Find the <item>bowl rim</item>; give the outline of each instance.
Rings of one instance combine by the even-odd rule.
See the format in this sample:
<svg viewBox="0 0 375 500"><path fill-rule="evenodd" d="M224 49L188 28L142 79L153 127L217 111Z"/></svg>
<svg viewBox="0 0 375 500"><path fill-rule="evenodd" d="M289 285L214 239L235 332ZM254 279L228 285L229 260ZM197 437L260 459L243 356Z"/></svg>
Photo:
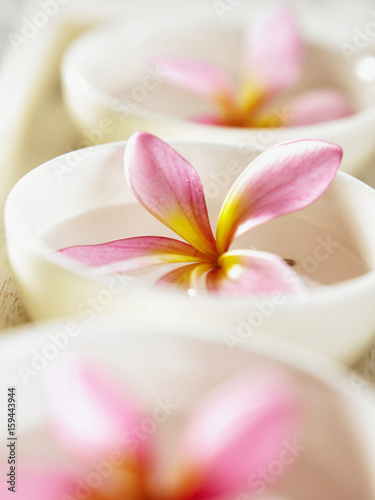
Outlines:
<svg viewBox="0 0 375 500"><path fill-rule="evenodd" d="M256 127L244 128L240 127L218 126L193 122L189 120L144 109L141 105L130 110L128 116L151 121L165 126L185 128L185 130L196 128L203 130L217 131L222 134L242 136L255 135L270 130L282 140L282 136L308 137L331 132L334 126L335 131L340 133L344 132L349 128L360 126L371 118L375 122L375 99L373 104L366 106L349 116L314 124L285 127L262 128ZM116 98L108 92L100 88L84 77L74 62L77 54L90 48L93 40L103 38L118 40L119 33L125 36L123 27L126 22L125 18L105 23L81 35L69 45L62 59L61 70L61 78L63 83L64 93L70 92L70 86L68 82L69 74L73 69L80 73L89 92L94 95L100 105L104 106L116 114L124 117L123 112L113 109L113 103ZM331 54L340 54L339 50L326 40L317 39L310 34L303 34L307 46L317 48ZM227 30L234 28L238 30L243 28L243 23L235 23L221 24L210 21L205 23L205 27ZM373 55L367 51L362 51L360 55L348 64L352 67L357 59ZM185 21L181 23L182 28L189 29L193 26L190 21ZM155 32L159 33L163 30L159 25Z"/></svg>
<svg viewBox="0 0 375 500"><path fill-rule="evenodd" d="M219 327L205 321L190 318L176 326L164 318L156 324L149 324L143 317L133 313L129 313L96 318L94 322L87 322L75 316L71 316L42 322L18 326L4 333L0 339L0 360L5 357L13 363L15 352L18 357L22 354L22 360L25 361L25 353L32 354L31 348L38 349L45 342L46 338L50 340L48 334L61 331L61 327L73 323L80 329L80 333L67 348L75 350L74 343L78 340L78 351L85 345L92 342L88 340L88 336L102 335L102 331L111 331L113 335L124 337L143 336L144 338L157 336L164 339L178 339L177 342L182 343L213 345L221 349L226 349L226 345L221 341L219 335L213 335L212 332L224 331L224 327ZM356 371L338 361L286 339L273 336L264 332L256 341L246 342L237 347L238 352L246 352L269 360L271 364L275 362L290 368L294 371L301 371L341 394L346 399L361 405L362 409L375 415L375 386ZM351 377L364 382L365 390L359 392L357 386L348 383ZM4 371L4 367L1 362L0 371ZM375 431L374 433L374 456L375 454ZM236 352L227 354L236 356ZM54 362L53 358L47 362Z"/></svg>
<svg viewBox="0 0 375 500"><path fill-rule="evenodd" d="M9 232L21 234L24 245L34 250L37 254L48 262L71 273L95 284L105 286L105 277L100 277L90 273L80 264L64 256L59 255L46 243L40 238L35 236L24 221L18 218L14 210L20 197L18 191L24 191L23 186L46 175L53 169L53 165L65 157L76 154L80 151L89 151L85 156L104 150L115 150L126 147L127 141L119 141L89 147L81 150L73 151L47 161L29 172L17 182L11 191L6 201L4 218L6 239ZM282 303L274 305L276 310L304 310L314 308L320 305L325 307L335 305L343 300L365 295L371 292L375 294L375 268L370 268L368 272L357 277L330 285L318 287L309 290L307 294L285 294ZM198 302L200 307L206 307L210 309L216 306L227 308L233 311L242 311L246 306L250 310L254 300L269 299L269 294L239 297L223 297L204 294L194 298L187 297L183 292L177 294L175 290L147 288L142 279L129 279L129 289L134 294L140 294L144 297L163 299L169 303L186 305L187 301L191 304ZM366 197L375 197L375 190L360 180L344 172L338 171L336 175L354 188L362 191ZM173 146L184 145L198 146L203 145L226 147L230 149L235 147L231 142L195 141L187 139L163 139ZM259 151L258 148L247 146L248 151ZM10 250L9 255L12 264L12 255Z"/></svg>
<svg viewBox="0 0 375 500"><path fill-rule="evenodd" d="M108 316L101 316L92 321L86 321L76 316L70 316L17 326L7 330L0 338L0 360L5 357L13 363L13 356L8 356L15 352L33 354L29 349L33 347L38 348L47 339L51 340L48 334L61 331L61 327L72 323L80 329L80 334L73 338L72 347L77 340L79 346L90 343L88 336L102 335L102 331L110 331L114 334L128 337L139 336L150 337L177 338L179 342L213 345L225 350L227 346L221 341L219 335L213 335L212 332L225 331L225 327L216 325L201 319L187 318L183 323L173 324L166 318L161 319L157 324L151 324L143 317L135 313L120 313ZM255 340L243 343L237 347L238 351L251 353L285 365L295 370L306 373L348 397L356 400L369 401L372 410L375 415L375 386L354 369L343 364L339 361L284 338L276 337L265 332ZM346 384L347 380L351 376L367 381L365 394L358 395L358 391ZM235 352L227 354L236 356ZM1 363L0 370L4 370Z"/></svg>

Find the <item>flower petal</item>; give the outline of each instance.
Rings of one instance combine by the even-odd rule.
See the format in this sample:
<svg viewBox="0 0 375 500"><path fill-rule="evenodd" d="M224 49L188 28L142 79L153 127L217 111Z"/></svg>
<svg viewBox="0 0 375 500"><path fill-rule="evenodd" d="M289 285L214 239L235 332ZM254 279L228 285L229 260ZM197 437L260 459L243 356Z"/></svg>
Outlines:
<svg viewBox="0 0 375 500"><path fill-rule="evenodd" d="M24 470L24 466L17 474L16 494L13 496L18 500L54 500L58 499L69 498L69 494L73 499L77 486L73 478L64 474L50 470ZM1 498L11 498L11 494L5 489L10 485L3 481L0 493L2 493ZM97 500L93 496L92 500ZM2 492L2 488L4 488L4 492Z"/></svg>
<svg viewBox="0 0 375 500"><path fill-rule="evenodd" d="M171 286L176 285L187 291L191 296L195 296L198 290L202 288L200 283L202 276L212 268L212 264L203 263L201 264L192 264L178 268L164 275L157 281L155 286Z"/></svg>
<svg viewBox="0 0 375 500"><path fill-rule="evenodd" d="M218 99L233 100L235 93L235 86L229 75L219 68L206 62L174 56L160 55L151 58L151 62L158 70L162 74L164 79L170 83L202 97L206 99L214 100Z"/></svg>
<svg viewBox="0 0 375 500"><path fill-rule="evenodd" d="M222 120L219 116L211 114L204 114L206 115L201 115L194 118L193 119L194 122L206 125L208 125L223 126L224 124Z"/></svg>
<svg viewBox="0 0 375 500"><path fill-rule="evenodd" d="M93 364L74 355L57 360L46 373L45 386L51 419L52 429L55 435L66 448L76 456L91 460L96 457L103 457L115 451L123 455L124 459L135 462L141 465L146 459L151 444L149 440L137 441L137 446L134 445L132 430L139 426L144 417L128 392L106 373Z"/></svg>
<svg viewBox="0 0 375 500"><path fill-rule="evenodd" d="M162 237L151 236L149 237L137 237L124 239L96 245L85 245L69 247L62 249L58 253L73 259L87 266L100 267L103 274L107 274L115 272L125 272L150 267L155 265L179 262L195 262L204 259L204 255L200 253L190 245L174 239Z"/></svg>
<svg viewBox="0 0 375 500"><path fill-rule="evenodd" d="M128 141L125 153L125 170L128 182L136 198L151 214L184 239L199 251L211 257L216 255L216 247L210 224L202 185L198 174L194 168L170 146L159 138L145 132L135 132Z"/></svg>
<svg viewBox="0 0 375 500"><path fill-rule="evenodd" d="M313 124L343 118L349 116L355 112L353 105L350 100L343 92L333 89L319 89L313 91L307 92L289 102L287 108L291 117L290 126L297 126Z"/></svg>
<svg viewBox="0 0 375 500"><path fill-rule="evenodd" d="M207 286L209 291L223 295L229 295L234 296L238 295L270 293L275 292L295 293L304 290L304 285L298 276L283 259L273 254L265 252L252 250L245 250L243 251L230 251L221 255L218 261L220 268L212 270L207 277Z"/></svg>
<svg viewBox="0 0 375 500"><path fill-rule="evenodd" d="M295 436L299 429L300 412L296 398L286 381L257 373L257 376L243 376L226 383L204 399L196 408L182 436L180 446L180 455L184 460L187 473L181 496L185 500L205 500L233 495L248 487L248 481L252 474L257 474L262 468L268 468L269 463L278 458L287 440Z"/></svg>
<svg viewBox="0 0 375 500"><path fill-rule="evenodd" d="M285 142L270 148L257 157L245 170L236 181L229 192L224 202L219 216L216 235L218 252L223 253L228 249L234 237L238 236L250 229L276 217L299 210L311 204L321 196L331 183L339 167L342 157L342 147L323 141L305 139Z"/></svg>
<svg viewBox="0 0 375 500"><path fill-rule="evenodd" d="M283 5L279 5L266 11L261 17L246 37L245 42L243 69L244 73L243 77L245 97L242 104L246 106L246 100L250 100L250 108L254 99L253 88L257 89L269 97L281 93L294 85L298 80L302 71L304 51L304 46L299 29L293 14L289 8Z"/></svg>

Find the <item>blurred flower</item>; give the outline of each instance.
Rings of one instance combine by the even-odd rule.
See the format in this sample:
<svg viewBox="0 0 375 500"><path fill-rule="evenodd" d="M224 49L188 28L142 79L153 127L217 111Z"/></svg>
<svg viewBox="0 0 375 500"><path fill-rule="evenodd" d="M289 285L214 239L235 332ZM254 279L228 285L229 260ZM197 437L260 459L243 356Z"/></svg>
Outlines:
<svg viewBox="0 0 375 500"><path fill-rule="evenodd" d="M277 458L283 448L285 440L289 439L299 425L299 411L297 403L287 383L268 375L242 376L229 381L215 389L196 405L180 431L174 447L166 454L170 447L165 441L159 454L156 446L165 436L157 426L146 436L140 433L149 417L142 414L126 390L96 366L76 357L70 364L60 362L49 375L48 403L51 413L54 435L82 463L95 464L95 473L80 476L54 471L30 472L21 476L16 496L20 500L76 500L83 497L90 500L205 500L231 496L246 488L249 477ZM172 426L164 418L159 425Z"/></svg>
<svg viewBox="0 0 375 500"><path fill-rule="evenodd" d="M145 132L136 132L128 142L125 154L125 170L129 185L138 201L155 217L187 242L156 236L135 237L94 245L73 246L60 250L60 254L70 257L88 266L94 266L101 273L125 272L162 264L175 264L190 263L165 274L158 280L157 285L178 284L188 291L206 289L210 292L225 294L241 294L264 293L275 291L296 292L304 288L298 276L283 259L271 253L254 250L228 250L233 240L250 229L275 218L301 209L311 204L321 196L334 178L342 157L342 151L339 146L319 140L299 140L282 143L269 149L257 157L241 174L230 190L222 206L217 225L215 239L211 229L202 184L197 171L170 146L161 140Z"/></svg>
<svg viewBox="0 0 375 500"><path fill-rule="evenodd" d="M166 81L213 102L217 109L218 113L197 117L195 121L206 124L239 127L270 127L307 125L346 117L354 112L353 106L346 95L337 89L321 88L306 92L289 101L286 106L287 112L285 118L271 109L271 105L298 82L303 69L304 59L304 45L296 22L290 10L281 4L268 10L259 20L252 31L246 34L238 89L230 76L221 69L209 63L175 56L162 55L152 57L151 61L163 74Z"/></svg>

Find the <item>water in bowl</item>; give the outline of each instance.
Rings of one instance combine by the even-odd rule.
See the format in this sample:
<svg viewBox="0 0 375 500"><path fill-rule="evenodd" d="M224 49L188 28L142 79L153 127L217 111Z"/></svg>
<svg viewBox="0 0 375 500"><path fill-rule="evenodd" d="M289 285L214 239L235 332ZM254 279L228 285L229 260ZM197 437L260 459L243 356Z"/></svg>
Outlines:
<svg viewBox="0 0 375 500"><path fill-rule="evenodd" d="M315 226L294 215L290 215L270 222L253 229L234 241L231 248L244 249L253 248L274 253L285 259L290 260L294 270L298 273L309 288L330 285L358 277L368 272L371 268L367 262L343 236ZM73 218L66 220L55 226L44 236L44 241L55 250L74 245L96 244L129 237L151 235L177 237L174 233L152 217L141 205L130 203L126 205L117 205L85 212ZM152 285L158 277L170 270L171 266L157 266L159 267L140 271L135 274L139 279Z"/></svg>

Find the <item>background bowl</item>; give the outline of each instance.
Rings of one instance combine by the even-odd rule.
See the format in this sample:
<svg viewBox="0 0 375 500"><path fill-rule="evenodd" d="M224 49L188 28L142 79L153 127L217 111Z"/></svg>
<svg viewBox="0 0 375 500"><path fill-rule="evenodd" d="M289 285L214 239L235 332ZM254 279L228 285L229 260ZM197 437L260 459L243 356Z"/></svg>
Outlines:
<svg viewBox="0 0 375 500"><path fill-rule="evenodd" d="M264 147L286 140L304 137L322 139L337 143L344 148L345 154L342 169L351 173L357 173L375 150L372 134L375 124L375 104L374 77L370 57L364 53L348 62L342 52L312 41L308 44L304 73L299 83L286 97L291 97L311 88L327 86L341 89L349 95L358 110L354 115L343 119L307 126L266 129L208 126L194 123L188 119L212 111L211 105L197 97L166 83L162 74L152 68L148 61L151 56L157 54L175 54L211 62L226 70L234 79L238 76L243 30L242 26L227 24L192 25L159 26L140 30L123 20L100 28L82 36L71 45L65 56L62 67L62 81L66 104L77 124L82 136L81 146L127 139L135 130L144 130L159 136L178 137L195 140L229 141L241 147L247 144ZM282 113L285 105L281 101L275 103L275 109Z"/></svg>
<svg viewBox="0 0 375 500"><path fill-rule="evenodd" d="M196 400L212 388L231 377L247 373L255 376L276 376L287 381L298 400L303 415L301 432L291 441L284 444L289 451L287 464L281 463L284 481L279 484L279 495L272 494L274 481L281 472L273 461L267 470L270 481L264 481L265 498L275 500L351 500L355 498L371 500L375 492L375 481L372 473L375 454L375 438L373 422L375 405L373 395L366 387L366 382L321 358L295 346L265 336L249 348L241 348L231 355L222 343L206 340L215 336L212 332L188 321L147 326L137 317L135 321L122 317L92 322L79 322L74 318L62 322L27 328L2 337L0 341L0 383L3 395L9 386L16 386L17 452L18 481L22 482L23 471L27 464L61 467L63 456L56 453L56 447L48 432L45 407L46 403L41 387L42 380L47 378L55 363L70 353L78 353L99 363L130 384L149 411L153 409L157 400L174 402L175 410L166 422L169 427L183 418ZM6 445L0 449L0 460L6 458ZM4 444L6 425L1 428L1 443ZM0 403L4 415L6 401L3 397ZM73 468L71 457L65 465Z"/></svg>
<svg viewBox="0 0 375 500"><path fill-rule="evenodd" d="M375 322L373 307L375 295L375 274L373 268L375 257L375 228L369 215L375 211L375 193L371 188L346 174L340 173L323 196L311 206L296 213L278 218L250 231L236 240L235 246L242 248L256 247L296 261L302 277L312 287L306 296L282 295L238 298L205 296L190 297L179 291L154 289L152 285L158 275L149 272L132 276L114 275L99 279L92 272L73 261L54 252L70 245L100 243L121 238L140 235L175 236L172 232L155 219L135 201L126 181L123 166L125 143L115 143L69 153L46 163L26 175L14 188L8 198L5 217L8 253L26 307L32 319L42 319L74 314L88 319L102 313L136 311L151 318L199 318L227 328L227 335L222 338L231 349L264 332L293 341L346 362L355 362L368 347L373 337ZM172 145L196 167L203 181L211 222L214 228L221 203L236 177L258 153L255 149L238 149L234 146L172 141Z"/></svg>

